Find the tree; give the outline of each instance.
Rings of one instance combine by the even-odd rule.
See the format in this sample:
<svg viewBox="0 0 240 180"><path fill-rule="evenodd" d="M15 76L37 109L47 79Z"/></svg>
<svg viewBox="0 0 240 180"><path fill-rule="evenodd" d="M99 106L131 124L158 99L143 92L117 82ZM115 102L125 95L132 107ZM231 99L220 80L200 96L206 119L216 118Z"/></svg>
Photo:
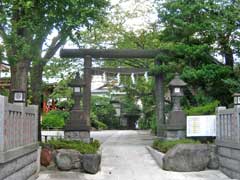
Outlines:
<svg viewBox="0 0 240 180"><path fill-rule="evenodd" d="M73 33L79 31L84 27L88 28L94 25L95 21L101 19L105 12L105 9L108 4L108 2L104 0L94 1L85 0L61 1L53 0L49 1L27 0L20 1L16 0L11 1L9 0L4 0L0 2L0 34L4 44L4 49L6 53L6 58L9 62L11 66L11 89L20 89L27 90L28 80L28 73L32 64L32 72L31 81L33 96L33 103L38 104L40 95L38 94L41 86L41 81L43 68L49 59L53 57L53 56L60 47L69 38L73 38ZM51 41L49 45L45 50L46 42L54 30L58 33ZM45 54L42 56L43 51Z"/></svg>
<svg viewBox="0 0 240 180"><path fill-rule="evenodd" d="M212 54L217 53L225 58L225 64L233 68L234 60L234 55L239 55L239 17L240 13L239 11L240 1L231 1L225 0L221 1L215 0L195 0L191 1L187 0L168 0L164 2L160 1L157 1L158 5L159 21L163 29L161 39L166 42L175 42L174 46L185 53L185 60L187 60L190 65L196 66L202 62L209 63L208 59L212 59Z"/></svg>
<svg viewBox="0 0 240 180"><path fill-rule="evenodd" d="M0 2L0 36L3 41L6 58L10 64L11 68L11 89L21 89L27 91L28 85L28 76L31 67L31 90L33 94L32 103L40 106L41 99L42 77L43 69L49 59L51 59L60 47L64 44L67 39L73 39L74 32L81 31L82 28L88 28L94 25L96 21L100 21L105 14L106 8L108 4L108 0L100 0L96 1L90 0L73 0L69 1L47 0L4 0ZM52 39L49 45L47 43L49 36L51 36L55 30L58 34ZM39 131L40 133L40 122L39 124ZM39 141L41 137L39 133Z"/></svg>

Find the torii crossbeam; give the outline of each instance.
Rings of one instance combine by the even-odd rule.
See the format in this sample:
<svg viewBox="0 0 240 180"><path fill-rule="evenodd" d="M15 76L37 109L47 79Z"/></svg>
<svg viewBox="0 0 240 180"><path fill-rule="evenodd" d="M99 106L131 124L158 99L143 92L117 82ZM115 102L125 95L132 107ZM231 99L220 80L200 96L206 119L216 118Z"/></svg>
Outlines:
<svg viewBox="0 0 240 180"><path fill-rule="evenodd" d="M130 49L61 49L60 52L60 57L65 58L85 58L86 56L90 56L93 58L98 58L113 59L117 58L121 59L125 59L130 58L128 59L137 58L141 58L152 59L156 57L157 55L162 54L170 54L170 52L166 50L157 49L153 50L147 49L149 50Z"/></svg>

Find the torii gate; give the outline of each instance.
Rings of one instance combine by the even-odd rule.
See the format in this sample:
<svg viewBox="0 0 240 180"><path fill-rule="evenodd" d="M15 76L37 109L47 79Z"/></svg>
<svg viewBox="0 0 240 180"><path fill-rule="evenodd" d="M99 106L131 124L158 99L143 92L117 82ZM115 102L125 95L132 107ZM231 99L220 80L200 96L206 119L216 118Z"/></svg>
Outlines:
<svg viewBox="0 0 240 180"><path fill-rule="evenodd" d="M92 58L112 59L117 59L115 58L122 59L155 59L157 55L162 54L168 54L171 52L164 50L159 49L149 50L126 49L60 49L60 57L65 58L84 58L84 79L86 85L84 91L83 103L84 111L88 114L87 121L90 125L90 111L91 91ZM165 120L164 109L164 83L163 85L164 75L161 73L155 75L155 84L156 102L157 124L157 137L164 137ZM154 64L159 65L162 63L156 60ZM119 74L123 72L123 70L119 70Z"/></svg>

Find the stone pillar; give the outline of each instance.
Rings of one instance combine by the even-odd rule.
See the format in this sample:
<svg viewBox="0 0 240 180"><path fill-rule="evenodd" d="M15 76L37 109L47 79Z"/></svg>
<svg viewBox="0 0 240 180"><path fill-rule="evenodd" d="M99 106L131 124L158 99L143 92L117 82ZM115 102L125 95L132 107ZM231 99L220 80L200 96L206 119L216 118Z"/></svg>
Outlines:
<svg viewBox="0 0 240 180"><path fill-rule="evenodd" d="M165 123L165 119L164 102L164 75L162 73L158 73L160 74L155 75L155 88L156 106L156 114L157 132L157 136L160 137L164 137ZM155 64L158 65L160 65L160 62L156 60Z"/></svg>
<svg viewBox="0 0 240 180"><path fill-rule="evenodd" d="M240 105L234 105L234 109L232 122L231 126L232 124L232 129L233 127L231 134L232 132L232 140L237 143L239 144L240 142L240 124L239 120L240 114Z"/></svg>

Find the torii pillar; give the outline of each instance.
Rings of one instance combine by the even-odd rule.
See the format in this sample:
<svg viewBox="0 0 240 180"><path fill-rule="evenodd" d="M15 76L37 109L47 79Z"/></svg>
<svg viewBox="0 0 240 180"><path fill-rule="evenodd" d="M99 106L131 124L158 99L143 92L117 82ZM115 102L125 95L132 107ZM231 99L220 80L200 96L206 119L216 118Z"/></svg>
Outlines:
<svg viewBox="0 0 240 180"><path fill-rule="evenodd" d="M86 55L84 58L84 77L85 85L83 97L83 108L87 115L86 117L87 119L86 121L88 126L91 127L90 118L91 102L91 87L92 75L91 71L92 65L92 57L90 55Z"/></svg>

